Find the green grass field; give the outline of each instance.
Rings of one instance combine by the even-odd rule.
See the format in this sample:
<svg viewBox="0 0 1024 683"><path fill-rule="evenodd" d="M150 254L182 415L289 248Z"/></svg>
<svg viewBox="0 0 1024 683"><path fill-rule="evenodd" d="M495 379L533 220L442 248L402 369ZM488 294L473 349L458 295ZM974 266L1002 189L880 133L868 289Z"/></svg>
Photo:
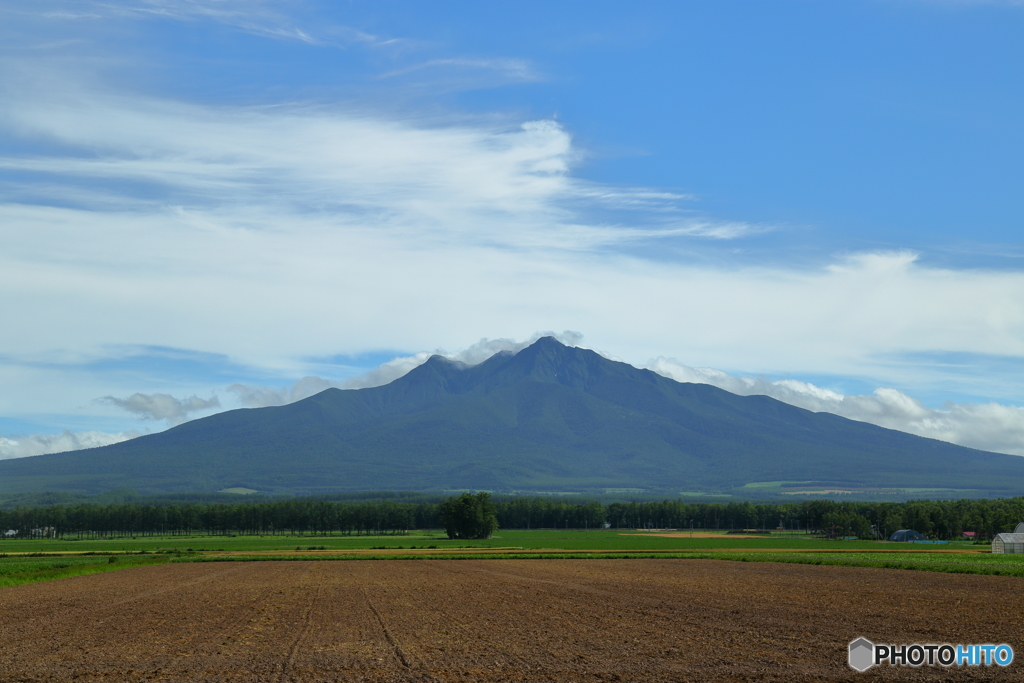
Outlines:
<svg viewBox="0 0 1024 683"><path fill-rule="evenodd" d="M703 538L700 533L676 538L642 532L607 530L500 530L492 539L476 541L450 541L439 530L429 531L413 531L406 535L356 536L277 535L273 536L179 536L76 540L0 540L0 553L53 552L69 553L104 552L233 551L293 550L297 547L325 546L328 550L425 547L434 546L439 549L521 547L525 549L603 550L639 550L764 548L792 547L804 549L868 549L880 547L876 541L834 541L817 539L806 535L777 535L761 538Z"/></svg>
<svg viewBox="0 0 1024 683"><path fill-rule="evenodd" d="M873 541L825 540L804 535L776 535L753 538L711 538L698 533L672 537L653 533L607 530L505 530L483 541L450 541L440 531L417 531L406 535L368 536L189 536L75 540L0 540L0 587L164 562L231 561L308 559L329 560L366 559L555 558L647 557L820 564L1024 576L1024 555L991 555L986 547L962 543L940 544L901 544Z"/></svg>

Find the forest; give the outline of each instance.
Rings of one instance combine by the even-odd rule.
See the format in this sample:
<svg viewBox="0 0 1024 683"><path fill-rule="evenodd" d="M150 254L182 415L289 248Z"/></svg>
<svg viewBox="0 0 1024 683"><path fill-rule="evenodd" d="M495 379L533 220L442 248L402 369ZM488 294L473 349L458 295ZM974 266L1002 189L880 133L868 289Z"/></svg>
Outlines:
<svg viewBox="0 0 1024 683"><path fill-rule="evenodd" d="M495 500L494 507L500 529L737 529L784 530L840 537L885 538L897 529L912 528L935 540L959 539L965 531L975 532L980 539L1011 530L1024 519L1024 497L988 500L884 502L839 502L824 500L778 503L693 503L669 500L657 502L573 502L540 498L511 498ZM0 538L30 538L36 536L67 538L213 534L263 535L274 534L324 535L400 534L412 529L442 529L441 502L398 502L390 500L355 503L293 498L285 501L162 505L132 503L60 505L0 510Z"/></svg>

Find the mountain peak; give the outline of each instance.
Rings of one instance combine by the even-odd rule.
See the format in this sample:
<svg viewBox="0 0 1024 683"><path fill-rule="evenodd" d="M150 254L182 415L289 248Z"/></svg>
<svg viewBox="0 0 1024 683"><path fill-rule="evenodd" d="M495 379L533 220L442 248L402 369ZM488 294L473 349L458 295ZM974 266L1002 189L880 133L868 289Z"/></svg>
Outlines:
<svg viewBox="0 0 1024 683"><path fill-rule="evenodd" d="M580 388L584 387L592 374L600 374L604 372L603 365L610 362L589 350L566 346L554 337L547 336L541 338L515 355L509 363L510 368L515 368L515 374L528 378L533 381L552 382Z"/></svg>
<svg viewBox="0 0 1024 683"><path fill-rule="evenodd" d="M531 345L543 348L553 347L570 348L552 336L544 336L541 337Z"/></svg>

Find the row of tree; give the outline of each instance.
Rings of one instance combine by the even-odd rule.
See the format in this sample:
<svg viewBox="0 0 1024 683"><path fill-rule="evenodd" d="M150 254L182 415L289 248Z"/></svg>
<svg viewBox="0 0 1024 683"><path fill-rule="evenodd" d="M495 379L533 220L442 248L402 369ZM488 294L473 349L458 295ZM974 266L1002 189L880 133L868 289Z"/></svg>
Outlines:
<svg viewBox="0 0 1024 683"><path fill-rule="evenodd" d="M903 503L808 501L788 503L688 503L675 500L604 504L597 502L568 502L564 500L514 498L494 500L470 495L477 503L460 496L440 503L408 503L389 501L359 504L305 499L261 503L163 505L125 504L60 505L0 511L0 537L55 536L59 537L218 534L396 534L412 529L448 528L459 506L479 529L490 524L490 515L502 529L583 529L610 528L783 529L843 536L886 537L897 529L911 528L935 539L959 538L964 531L974 531L982 538L1013 529L1024 517L1024 498L988 500L914 501ZM465 528L455 531L456 537L467 537L478 532Z"/></svg>

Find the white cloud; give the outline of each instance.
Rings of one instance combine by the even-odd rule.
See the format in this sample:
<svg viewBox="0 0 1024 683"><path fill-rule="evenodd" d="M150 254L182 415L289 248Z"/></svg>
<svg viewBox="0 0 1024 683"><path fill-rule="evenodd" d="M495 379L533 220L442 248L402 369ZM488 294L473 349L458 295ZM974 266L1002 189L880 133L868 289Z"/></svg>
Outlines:
<svg viewBox="0 0 1024 683"><path fill-rule="evenodd" d="M879 388L871 395L845 395L804 382L792 380L771 380L761 377L737 377L718 370L689 367L674 360L661 357L651 362L648 367L659 374L681 382L710 384L739 395L764 395L815 412L826 412L888 428L983 450L1024 455L1024 408L993 403L977 405L948 403L943 409L931 409L912 397L892 388Z"/></svg>
<svg viewBox="0 0 1024 683"><path fill-rule="evenodd" d="M141 419L165 421L172 426L187 421L192 413L211 411L220 408L219 399L215 396L210 399L202 399L194 395L185 399L177 399L170 395L161 393L148 394L136 393L126 399L122 399L111 396L102 397L96 401L118 407L132 414Z"/></svg>
<svg viewBox="0 0 1024 683"><path fill-rule="evenodd" d="M337 383L323 378L312 376L307 376L286 387L281 388L258 385L233 384L226 389L235 394L238 400L245 408L256 408L284 405L312 396L329 388L341 386Z"/></svg>
<svg viewBox="0 0 1024 683"><path fill-rule="evenodd" d="M109 433L94 431L76 432L65 431L59 434L38 434L23 436L0 437L0 459L18 458L51 453L57 453L99 447L121 442L139 436L139 432Z"/></svg>
<svg viewBox="0 0 1024 683"><path fill-rule="evenodd" d="M343 389L359 389L385 385L405 375L412 370L426 362L433 354L426 352L421 352L411 356L399 357L386 362L380 366L358 376L350 378L343 383Z"/></svg>

